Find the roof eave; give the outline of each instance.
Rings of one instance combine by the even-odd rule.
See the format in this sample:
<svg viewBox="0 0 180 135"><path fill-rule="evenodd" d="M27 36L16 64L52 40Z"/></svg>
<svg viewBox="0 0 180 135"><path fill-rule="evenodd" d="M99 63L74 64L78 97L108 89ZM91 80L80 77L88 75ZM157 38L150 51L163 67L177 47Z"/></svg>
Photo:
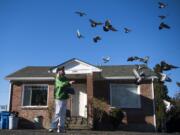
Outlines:
<svg viewBox="0 0 180 135"><path fill-rule="evenodd" d="M7 77L4 79L12 81L22 81L31 80L35 81L48 80L49 81L54 80L54 77Z"/></svg>
<svg viewBox="0 0 180 135"><path fill-rule="evenodd" d="M136 79L135 76L114 76L110 77L104 77L104 79L111 80L118 80L116 79L125 80L132 80ZM146 78L148 80L153 79L157 79L157 76L150 76Z"/></svg>

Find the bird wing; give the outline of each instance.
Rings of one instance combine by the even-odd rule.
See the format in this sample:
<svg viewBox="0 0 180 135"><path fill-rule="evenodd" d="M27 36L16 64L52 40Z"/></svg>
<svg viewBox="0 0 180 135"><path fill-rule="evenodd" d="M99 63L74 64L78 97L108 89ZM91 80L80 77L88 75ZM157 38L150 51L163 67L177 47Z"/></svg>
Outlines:
<svg viewBox="0 0 180 135"><path fill-rule="evenodd" d="M161 6L165 7L167 5L165 4L166 3L158 2L159 6Z"/></svg>
<svg viewBox="0 0 180 135"><path fill-rule="evenodd" d="M116 29L112 26L111 25L110 30L115 31L119 31Z"/></svg>
<svg viewBox="0 0 180 135"><path fill-rule="evenodd" d="M160 15L159 18L164 19L167 17L163 15Z"/></svg>
<svg viewBox="0 0 180 135"><path fill-rule="evenodd" d="M161 77L160 79L162 82L165 81L167 75L163 73L160 73Z"/></svg>
<svg viewBox="0 0 180 135"><path fill-rule="evenodd" d="M166 24L163 24L163 27L169 29L170 29L170 26Z"/></svg>
<svg viewBox="0 0 180 135"><path fill-rule="evenodd" d="M76 11L75 13L80 15L81 13L82 12Z"/></svg>
<svg viewBox="0 0 180 135"><path fill-rule="evenodd" d="M110 57L104 57L103 60L107 62L110 61Z"/></svg>
<svg viewBox="0 0 180 135"><path fill-rule="evenodd" d="M130 29L126 28L124 28L125 32L127 33L131 31Z"/></svg>
<svg viewBox="0 0 180 135"><path fill-rule="evenodd" d="M167 65L168 64L164 61L161 61L160 63L161 67L163 67Z"/></svg>
<svg viewBox="0 0 180 135"><path fill-rule="evenodd" d="M130 57L126 60L129 61L133 61L134 60L133 57Z"/></svg>
<svg viewBox="0 0 180 135"><path fill-rule="evenodd" d="M165 100L163 100L163 101L167 108L167 106L170 106L170 102Z"/></svg>
<svg viewBox="0 0 180 135"><path fill-rule="evenodd" d="M177 86L180 87L180 82L176 82Z"/></svg>
<svg viewBox="0 0 180 135"><path fill-rule="evenodd" d="M110 26L111 25L110 20L106 20L105 22L105 26Z"/></svg>
<svg viewBox="0 0 180 135"><path fill-rule="evenodd" d="M90 19L89 18L90 23L96 23L94 20Z"/></svg>
<svg viewBox="0 0 180 135"><path fill-rule="evenodd" d="M101 37L100 36L96 36L96 39L101 40Z"/></svg>
<svg viewBox="0 0 180 135"><path fill-rule="evenodd" d="M81 31L77 30L77 36L81 36L80 32Z"/></svg>
<svg viewBox="0 0 180 135"><path fill-rule="evenodd" d="M141 58L137 56L132 57L135 59L133 60L139 60Z"/></svg>
<svg viewBox="0 0 180 135"><path fill-rule="evenodd" d="M86 13L78 11L75 12L75 13L81 16L86 15Z"/></svg>
<svg viewBox="0 0 180 135"><path fill-rule="evenodd" d="M133 69L133 72L136 78L140 78L140 76L136 69Z"/></svg>
<svg viewBox="0 0 180 135"><path fill-rule="evenodd" d="M179 68L179 67L172 65L168 65L172 68Z"/></svg>

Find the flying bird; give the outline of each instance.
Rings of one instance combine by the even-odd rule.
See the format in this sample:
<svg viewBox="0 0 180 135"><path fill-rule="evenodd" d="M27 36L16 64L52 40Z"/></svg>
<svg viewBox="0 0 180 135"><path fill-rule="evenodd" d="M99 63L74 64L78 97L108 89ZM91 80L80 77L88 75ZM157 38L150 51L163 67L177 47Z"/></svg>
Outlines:
<svg viewBox="0 0 180 135"><path fill-rule="evenodd" d="M177 86L180 87L180 82L176 82Z"/></svg>
<svg viewBox="0 0 180 135"><path fill-rule="evenodd" d="M85 16L86 14L86 13L78 11L74 12L79 15L81 17Z"/></svg>
<svg viewBox="0 0 180 135"><path fill-rule="evenodd" d="M145 73L143 71L139 73L138 72L136 69L133 69L133 73L134 73L136 80L137 78L137 83L140 83L145 76Z"/></svg>
<svg viewBox="0 0 180 135"><path fill-rule="evenodd" d="M111 57L107 56L108 57L103 57L102 59L104 63L108 63L110 61Z"/></svg>
<svg viewBox="0 0 180 135"><path fill-rule="evenodd" d="M170 29L170 26L162 22L161 24L160 22L159 29L160 30L165 28L166 29Z"/></svg>
<svg viewBox="0 0 180 135"><path fill-rule="evenodd" d="M160 81L162 82L166 81L167 82L172 82L172 79L165 74L164 73L160 73L161 76Z"/></svg>
<svg viewBox="0 0 180 135"><path fill-rule="evenodd" d="M104 23L98 22L94 21L96 20L89 19L90 23L91 23L91 27L96 27L98 25L102 25Z"/></svg>
<svg viewBox="0 0 180 135"><path fill-rule="evenodd" d="M128 61L132 61L131 62L135 60L138 60L140 58L136 56L132 56L134 57L130 57L126 60Z"/></svg>
<svg viewBox="0 0 180 135"><path fill-rule="evenodd" d="M79 32L81 31L77 30L77 36L80 40L80 38L84 38L84 36Z"/></svg>
<svg viewBox="0 0 180 135"><path fill-rule="evenodd" d="M117 29L116 29L111 25L110 20L106 20L105 23L104 27L103 25L103 30L106 32L110 31L109 30L113 31L117 31Z"/></svg>
<svg viewBox="0 0 180 135"><path fill-rule="evenodd" d="M159 6L159 8L162 8L160 9L165 8L168 6L168 5L164 3L160 2L158 2Z"/></svg>
<svg viewBox="0 0 180 135"><path fill-rule="evenodd" d="M163 20L164 19L167 17L164 15L159 15L158 17Z"/></svg>
<svg viewBox="0 0 180 135"><path fill-rule="evenodd" d="M124 30L125 33L127 33L131 32L131 29L125 27Z"/></svg>
<svg viewBox="0 0 180 135"><path fill-rule="evenodd" d="M167 100L163 100L163 102L166 107L166 112L172 111L171 110L174 106L168 101Z"/></svg>
<svg viewBox="0 0 180 135"><path fill-rule="evenodd" d="M101 41L101 37L99 36L97 36L93 38L93 40L96 44L100 39Z"/></svg>
<svg viewBox="0 0 180 135"><path fill-rule="evenodd" d="M160 64L162 70L167 71L173 69L179 68L179 67L169 64L164 61L161 61Z"/></svg>
<svg viewBox="0 0 180 135"><path fill-rule="evenodd" d="M145 56L144 58L139 58L141 57L133 56L135 57L130 57L126 60L129 61L139 60L139 61L144 63L147 64L149 60L149 56Z"/></svg>

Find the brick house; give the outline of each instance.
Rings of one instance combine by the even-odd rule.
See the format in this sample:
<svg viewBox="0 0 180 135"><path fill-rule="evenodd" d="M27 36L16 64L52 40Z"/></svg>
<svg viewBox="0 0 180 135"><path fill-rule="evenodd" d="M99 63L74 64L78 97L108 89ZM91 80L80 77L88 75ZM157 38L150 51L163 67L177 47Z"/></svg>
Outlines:
<svg viewBox="0 0 180 135"><path fill-rule="evenodd" d="M136 79L133 73L133 69L135 68L135 65L117 65L95 66L75 58L73 58L55 67L47 66L29 66L21 69L5 77L10 83L9 108L10 111L15 111L19 113L20 120L19 125L20 128L32 128L34 123L34 118L38 116L42 116L42 123L41 127L48 128L50 120L53 114L54 88L54 78L55 74L49 71L50 69L55 72L56 68L63 66L65 67L66 76L71 80L75 80L76 82L73 86L76 92L74 96L73 94L68 101L68 109L71 117L82 118L87 120L87 126L92 128L93 120L93 113L92 102L93 98L101 99L102 98L105 100L106 104L105 110L108 112L112 107L121 108L124 112L125 116L123 119L124 127L123 125L122 129L127 130L155 131L156 127L156 119L154 107L154 94L153 81L156 76L152 70L148 68L144 70L146 77L140 85L136 85Z"/></svg>

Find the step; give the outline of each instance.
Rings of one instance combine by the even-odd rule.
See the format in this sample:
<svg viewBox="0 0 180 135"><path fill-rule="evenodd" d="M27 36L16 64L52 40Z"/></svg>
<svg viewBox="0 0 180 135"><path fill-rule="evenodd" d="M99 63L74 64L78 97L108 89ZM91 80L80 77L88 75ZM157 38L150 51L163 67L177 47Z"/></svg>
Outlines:
<svg viewBox="0 0 180 135"><path fill-rule="evenodd" d="M69 129L90 129L90 127L86 126L88 125L84 126L80 126L70 125L66 128Z"/></svg>

